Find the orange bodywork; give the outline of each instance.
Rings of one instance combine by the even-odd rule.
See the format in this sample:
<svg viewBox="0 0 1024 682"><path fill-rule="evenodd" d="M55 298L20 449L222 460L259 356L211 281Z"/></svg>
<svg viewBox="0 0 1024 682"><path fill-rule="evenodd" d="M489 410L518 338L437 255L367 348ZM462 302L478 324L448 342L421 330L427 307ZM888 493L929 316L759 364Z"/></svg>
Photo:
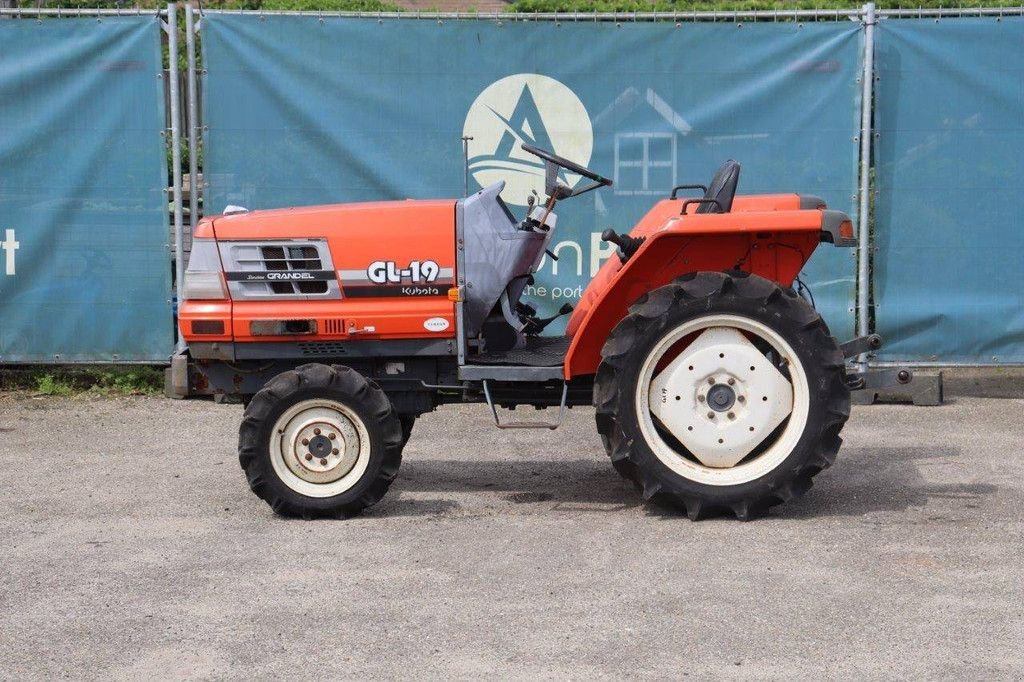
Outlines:
<svg viewBox="0 0 1024 682"><path fill-rule="evenodd" d="M190 342L270 342L394 340L411 339L454 339L457 334L455 304L448 295L456 280L456 200L369 203L283 209L214 217L200 222L195 239L216 239L219 245L286 240L326 240L332 262L333 275L341 297L312 296L254 300L183 300L178 321L184 338ZM790 286L821 240L823 205L812 208L797 194L737 196L729 213L695 213L699 206L689 205L686 215L679 215L686 197L658 201L629 234L646 239L624 266L618 257L609 258L588 286L569 321L566 334L572 339L563 364L565 378L595 373L600 362L600 351L610 332L640 296L688 272L742 270ZM395 263L397 268L429 260L444 274L426 296L390 293L365 281L357 287L352 278L366 277L371 264L384 260ZM273 320L316 320L314 334L274 336L253 333L254 324Z"/></svg>
<svg viewBox="0 0 1024 682"><path fill-rule="evenodd" d="M245 342L304 341L314 338L291 335L285 336L252 335L251 322L270 320L317 320L316 340L453 338L456 332L454 304L448 297L451 277L437 282L437 295L384 295L385 286L358 298L340 273L347 271L364 273L374 261L392 261L401 268L412 262L433 261L443 270L455 272L455 200L347 204L261 211L214 217L197 226L195 238L215 238L220 243L229 242L326 239L342 297L270 300L183 301L179 313L179 325L185 339L194 342L228 341ZM198 321L222 320L224 324L224 335L194 334L192 324ZM446 324L435 322L431 329L425 329L425 320L442 319Z"/></svg>
<svg viewBox="0 0 1024 682"><path fill-rule="evenodd" d="M214 301L198 300L196 301L184 301L179 305L178 316L178 323L180 332L183 338L189 341L210 342L232 342L231 325L231 316L232 304L230 300L220 300ZM212 323L217 324L222 333L204 333L195 325ZM200 233L197 226L196 234Z"/></svg>
<svg viewBox="0 0 1024 682"><path fill-rule="evenodd" d="M624 266L616 256L607 260L585 291L568 324L566 333L572 340L563 366L566 378L595 373L601 359L601 348L614 326L625 317L630 304L646 292L669 283L672 279L688 272L738 270L754 273L789 287L820 241L821 211L801 209L800 195L776 195L736 196L730 213L692 214L699 206L690 205L686 216L679 216L685 198L659 201L639 222L629 234L634 237L646 237L645 241Z"/></svg>

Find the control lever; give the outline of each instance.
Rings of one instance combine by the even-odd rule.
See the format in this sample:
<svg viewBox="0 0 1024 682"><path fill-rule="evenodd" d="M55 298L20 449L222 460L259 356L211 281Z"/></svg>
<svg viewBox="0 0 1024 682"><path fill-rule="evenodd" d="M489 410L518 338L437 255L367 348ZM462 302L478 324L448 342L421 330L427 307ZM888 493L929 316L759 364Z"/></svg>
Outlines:
<svg viewBox="0 0 1024 682"><path fill-rule="evenodd" d="M523 329L524 334L534 335L539 334L553 321L559 317L570 313L575 309L572 305L567 303L562 306L556 314L546 318L542 318L530 317Z"/></svg>
<svg viewBox="0 0 1024 682"><path fill-rule="evenodd" d="M628 235L620 235L610 228L603 231L600 238L604 241L616 244L619 249L620 260L624 263L636 252L645 240L644 237L635 238Z"/></svg>
<svg viewBox="0 0 1024 682"><path fill-rule="evenodd" d="M527 197L527 207L526 216L524 219L524 224L530 221L534 206L538 204L540 200L539 196L535 188Z"/></svg>

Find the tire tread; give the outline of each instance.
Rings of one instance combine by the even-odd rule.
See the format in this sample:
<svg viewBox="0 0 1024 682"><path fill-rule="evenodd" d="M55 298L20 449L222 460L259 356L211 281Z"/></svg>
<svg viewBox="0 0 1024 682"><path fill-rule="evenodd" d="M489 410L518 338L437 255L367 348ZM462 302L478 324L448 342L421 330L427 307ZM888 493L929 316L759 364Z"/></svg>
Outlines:
<svg viewBox="0 0 1024 682"><path fill-rule="evenodd" d="M839 435L850 414L850 394L845 382L845 363L842 353L822 317L791 289L756 275L738 272L696 272L677 277L669 284L642 295L610 334L602 350L602 361L595 376L594 399L597 427L615 470L636 485L645 499L663 502L685 509L687 516L694 521L719 513L729 513L741 520L748 520L765 513L770 507L795 499L810 489L815 475L833 464L842 442ZM810 349L823 374L821 402L826 406L818 423L807 427L818 429L805 455L783 481L776 475L766 485L738 486L746 491L735 499L707 499L679 487L676 474L665 475L665 466L651 466L649 458L642 456L640 444L628 434L619 417L620 406L633 398L627 387L632 385L630 371L642 346L639 341L661 336L671 323L667 314L674 304L700 302L707 313L724 297L732 297L754 304L796 328L801 343Z"/></svg>
<svg viewBox="0 0 1024 682"><path fill-rule="evenodd" d="M239 461L251 490L268 504L277 515L307 518L346 518L356 515L382 498L397 475L401 462L404 443L401 423L384 391L350 367L310 363L277 375L255 394L246 409L239 430ZM356 483L365 488L349 500L344 492L333 498L308 498L288 489L283 484L275 485L270 479L277 479L270 463L265 443L266 431L274 426L267 422L289 401L297 401L318 393L364 407L376 424L367 424L367 428L381 434L381 460L368 484Z"/></svg>

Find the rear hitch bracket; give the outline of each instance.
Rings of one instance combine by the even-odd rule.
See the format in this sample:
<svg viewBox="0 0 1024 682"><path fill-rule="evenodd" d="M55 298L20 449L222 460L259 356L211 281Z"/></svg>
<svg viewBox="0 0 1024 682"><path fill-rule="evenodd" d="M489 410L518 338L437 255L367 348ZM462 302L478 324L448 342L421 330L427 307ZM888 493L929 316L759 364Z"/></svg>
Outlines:
<svg viewBox="0 0 1024 682"><path fill-rule="evenodd" d="M855 338L844 343L840 346L845 358L855 357L871 351L876 351L882 347L882 338L877 334L872 334Z"/></svg>
<svg viewBox="0 0 1024 682"><path fill-rule="evenodd" d="M874 390L883 389L899 385L909 384L913 379L913 374L911 370L904 368L864 368L864 369L847 370L846 383L850 390Z"/></svg>

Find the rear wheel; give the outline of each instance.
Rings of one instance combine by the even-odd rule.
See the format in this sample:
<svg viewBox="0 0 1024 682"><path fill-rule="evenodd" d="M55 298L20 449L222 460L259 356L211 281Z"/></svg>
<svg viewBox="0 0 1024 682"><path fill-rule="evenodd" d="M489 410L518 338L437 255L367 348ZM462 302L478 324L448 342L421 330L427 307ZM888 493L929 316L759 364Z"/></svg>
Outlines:
<svg viewBox="0 0 1024 682"><path fill-rule="evenodd" d="M349 517L380 500L396 476L401 460L402 426L388 399L381 389L351 368L309 364L278 375L253 397L246 409L240 430L239 459L252 490L278 513L288 516L315 517Z"/></svg>
<svg viewBox="0 0 1024 682"><path fill-rule="evenodd" d="M683 506L692 519L727 509L743 520L808 490L813 476L833 462L842 440L838 435L849 415L849 392L844 381L844 357L819 315L793 292L763 278L743 273L701 273L680 279L641 298L608 338L594 385L598 427L616 469L639 486L645 495Z"/></svg>

